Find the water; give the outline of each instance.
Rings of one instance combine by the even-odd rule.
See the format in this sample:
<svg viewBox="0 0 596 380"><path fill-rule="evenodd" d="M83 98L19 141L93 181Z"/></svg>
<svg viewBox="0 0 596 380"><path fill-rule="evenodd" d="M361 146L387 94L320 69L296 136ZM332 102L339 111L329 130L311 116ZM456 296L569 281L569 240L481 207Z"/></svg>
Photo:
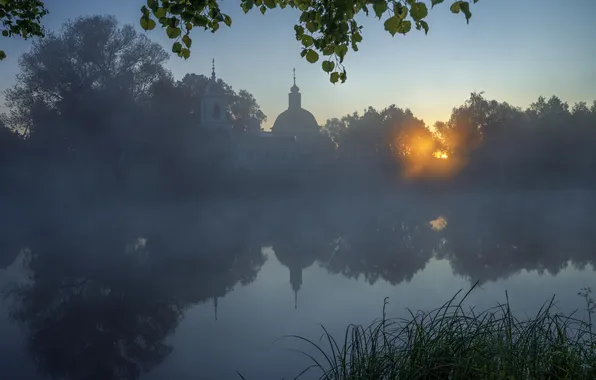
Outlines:
<svg viewBox="0 0 596 380"><path fill-rule="evenodd" d="M381 316L384 297L389 297L388 315L405 316L408 310L437 308L459 290L481 281L466 303L482 310L505 300L505 290L517 315L532 314L555 293L559 310L568 312L584 306L577 292L583 287L596 285L594 279L596 194L589 192L518 192L347 198L321 201L291 199L245 202L227 200L205 204L173 204L148 207L103 207L45 212L47 216L3 234L0 262L13 262L0 273L0 285L10 290L17 284L28 286L0 304L0 369L4 379L35 379L68 374L73 379L239 379L238 370L246 379L291 379L311 362L291 349L305 349L304 343L283 336L295 334L318 340L323 325L339 337L349 323L367 324ZM13 247L26 248L17 257Z"/></svg>

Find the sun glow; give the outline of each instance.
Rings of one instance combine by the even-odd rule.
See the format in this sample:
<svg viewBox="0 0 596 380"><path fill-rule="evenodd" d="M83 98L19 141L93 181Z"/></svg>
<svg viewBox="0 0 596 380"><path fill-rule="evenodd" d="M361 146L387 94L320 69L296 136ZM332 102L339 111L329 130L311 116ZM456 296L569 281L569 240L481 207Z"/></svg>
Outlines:
<svg viewBox="0 0 596 380"><path fill-rule="evenodd" d="M435 158L443 159L447 159L449 157L448 154L444 151L438 150L432 153Z"/></svg>

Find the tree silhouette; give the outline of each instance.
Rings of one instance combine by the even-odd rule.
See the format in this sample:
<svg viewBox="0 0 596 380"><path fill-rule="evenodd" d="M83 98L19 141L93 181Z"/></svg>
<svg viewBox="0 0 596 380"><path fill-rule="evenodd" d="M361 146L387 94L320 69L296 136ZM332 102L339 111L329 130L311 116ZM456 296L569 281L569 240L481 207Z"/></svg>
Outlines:
<svg viewBox="0 0 596 380"><path fill-rule="evenodd" d="M159 223L149 231L145 230L145 238L134 238L135 233L146 229L134 221L150 215L129 214L130 210L96 211L88 208L69 214L62 213L60 223L50 221L24 242L28 246L27 265L29 277L26 283L14 286L9 293L14 301L11 317L28 329L27 350L41 373L55 379L135 379L162 362L173 349L163 342L176 328L185 311L192 305L223 297L238 284L246 285L253 281L265 260L259 248L238 236L231 245L219 234L196 234L196 229L204 221L193 218L174 224ZM229 231L234 221L229 220L222 227ZM0 252L9 247L1 246Z"/></svg>

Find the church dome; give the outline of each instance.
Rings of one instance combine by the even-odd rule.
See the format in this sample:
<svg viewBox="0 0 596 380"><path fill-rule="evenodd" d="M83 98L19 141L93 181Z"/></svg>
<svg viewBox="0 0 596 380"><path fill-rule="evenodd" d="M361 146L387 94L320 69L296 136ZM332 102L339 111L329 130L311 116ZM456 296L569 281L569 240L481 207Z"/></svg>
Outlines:
<svg viewBox="0 0 596 380"><path fill-rule="evenodd" d="M295 136L303 134L309 134L314 132L318 133L320 128L313 114L302 108L289 108L281 113L276 119L272 128L272 132L290 136Z"/></svg>
<svg viewBox="0 0 596 380"><path fill-rule="evenodd" d="M294 81L293 85L290 89L288 109L282 112L276 119L272 128L273 132L280 135L296 137L313 135L315 133L319 133L320 128L314 116L308 111L301 107L301 95L298 86L296 85L295 70L294 71Z"/></svg>

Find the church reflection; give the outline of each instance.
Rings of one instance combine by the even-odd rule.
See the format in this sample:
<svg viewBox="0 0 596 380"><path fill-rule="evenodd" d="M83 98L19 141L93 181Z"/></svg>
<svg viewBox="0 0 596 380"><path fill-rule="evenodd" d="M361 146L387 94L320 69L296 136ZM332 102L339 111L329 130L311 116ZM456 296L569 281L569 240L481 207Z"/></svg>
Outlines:
<svg viewBox="0 0 596 380"><path fill-rule="evenodd" d="M278 261L288 269L288 295L293 294L297 309L305 269L318 265L331 273L365 281L371 285L381 280L394 285L409 281L432 260L442 259L450 261L454 273L474 281L486 282L510 276L522 270L535 270L557 274L570 263L579 269L594 264L596 237L590 227L596 205L588 202L548 199L542 200L487 198L483 199L420 199L413 203L383 200L360 202L338 200L322 202L296 198L289 202L272 201L201 206L201 212L183 207L168 216L164 212L119 210L97 212L89 210L58 219L53 217L14 237L2 232L2 254L24 249L29 280L11 287L12 319L27 327L27 350L42 373L54 378L133 379L164 361L173 349L165 341L176 329L180 320L192 306L206 303L217 321L219 303L237 287L252 284L267 259L262 247L271 247Z"/></svg>

